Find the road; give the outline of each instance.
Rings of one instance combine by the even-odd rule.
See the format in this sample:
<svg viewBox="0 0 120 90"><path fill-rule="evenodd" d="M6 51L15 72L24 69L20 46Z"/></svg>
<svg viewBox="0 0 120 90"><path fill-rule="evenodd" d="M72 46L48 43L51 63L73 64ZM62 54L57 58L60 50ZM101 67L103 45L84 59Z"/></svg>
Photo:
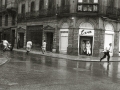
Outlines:
<svg viewBox="0 0 120 90"><path fill-rule="evenodd" d="M68 60L66 59L54 58L46 56L32 54L26 55L25 53L19 52L10 52L8 51L3 53L1 52L3 56L9 58L9 61L5 63L6 64L0 66L0 90L120 90L120 62L110 62L109 64L106 62L85 62Z"/></svg>

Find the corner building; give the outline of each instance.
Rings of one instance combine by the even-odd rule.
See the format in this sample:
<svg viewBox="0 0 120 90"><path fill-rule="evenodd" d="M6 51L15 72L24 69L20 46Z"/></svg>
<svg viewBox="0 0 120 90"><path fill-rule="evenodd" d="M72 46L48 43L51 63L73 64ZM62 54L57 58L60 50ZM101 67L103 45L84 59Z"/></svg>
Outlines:
<svg viewBox="0 0 120 90"><path fill-rule="evenodd" d="M83 41L85 44L88 40L89 41L91 45L91 55L94 56L99 56L100 52L107 46L111 43L112 43L113 52L109 54L111 54L111 56L118 56L119 54L119 43L120 17L120 7L118 4L120 1L118 0L51 0L30 0L32 1L27 0L23 0L19 2L18 9L18 20L17 35L17 39L20 38L21 42L21 48L25 47L27 39L31 39L33 41L33 45L34 49L40 49L40 48L44 39L47 43L47 51L72 55L86 55L83 51L83 46L84 48Z"/></svg>

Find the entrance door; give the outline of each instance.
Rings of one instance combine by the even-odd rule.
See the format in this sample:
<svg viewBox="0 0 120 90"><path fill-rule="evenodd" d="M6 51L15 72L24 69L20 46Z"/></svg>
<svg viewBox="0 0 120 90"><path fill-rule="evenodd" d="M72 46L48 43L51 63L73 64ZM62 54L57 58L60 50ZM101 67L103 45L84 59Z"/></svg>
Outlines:
<svg viewBox="0 0 120 90"><path fill-rule="evenodd" d="M14 47L15 41L15 30L12 30L12 42L11 42L13 47Z"/></svg>
<svg viewBox="0 0 120 90"><path fill-rule="evenodd" d="M23 48L24 44L24 33L19 33L20 39L19 37L20 41L19 45L21 45L18 47Z"/></svg>
<svg viewBox="0 0 120 90"><path fill-rule="evenodd" d="M53 33L51 32L47 32L46 35L46 44L47 42L46 49L48 51L52 51L53 43Z"/></svg>
<svg viewBox="0 0 120 90"><path fill-rule="evenodd" d="M66 33L61 33L60 44L60 53L62 53L66 54L67 53L68 41L68 32Z"/></svg>
<svg viewBox="0 0 120 90"><path fill-rule="evenodd" d="M82 55L86 55L87 54L86 49L86 45L87 41L89 41L91 45L91 56L92 54L92 47L93 37L89 36L80 36L79 47L79 54Z"/></svg>
<svg viewBox="0 0 120 90"><path fill-rule="evenodd" d="M104 49L107 47L109 47L109 45L111 42L113 47L113 35L111 34L106 34L105 36L105 40ZM113 52L109 54L111 55L109 56L113 56Z"/></svg>

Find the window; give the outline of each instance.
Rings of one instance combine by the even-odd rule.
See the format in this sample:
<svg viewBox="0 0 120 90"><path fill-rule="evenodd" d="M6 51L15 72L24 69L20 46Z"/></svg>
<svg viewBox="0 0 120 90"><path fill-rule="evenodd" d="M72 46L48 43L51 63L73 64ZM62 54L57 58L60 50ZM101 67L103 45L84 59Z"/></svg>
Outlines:
<svg viewBox="0 0 120 90"><path fill-rule="evenodd" d="M98 3L98 0L78 0L78 3Z"/></svg>
<svg viewBox="0 0 120 90"><path fill-rule="evenodd" d="M8 15L5 15L5 26L8 26Z"/></svg>
<svg viewBox="0 0 120 90"><path fill-rule="evenodd" d="M98 0L78 0L78 9L79 13L80 11L84 12L82 11L87 12L97 12L98 10Z"/></svg>
<svg viewBox="0 0 120 90"><path fill-rule="evenodd" d="M35 10L35 5L34 1L32 2L31 3L31 12L34 12Z"/></svg>
<svg viewBox="0 0 120 90"><path fill-rule="evenodd" d="M94 0L94 3L98 3L98 0Z"/></svg>
<svg viewBox="0 0 120 90"><path fill-rule="evenodd" d="M52 0L49 0L48 3L48 8L51 9L52 8L54 3L53 4Z"/></svg>
<svg viewBox="0 0 120 90"><path fill-rule="evenodd" d="M84 1L82 0L78 0L79 3L82 3Z"/></svg>
<svg viewBox="0 0 120 90"><path fill-rule="evenodd" d="M12 25L15 25L15 19L16 17L14 13L12 16Z"/></svg>
<svg viewBox="0 0 120 90"><path fill-rule="evenodd" d="M69 0L61 0L61 6L69 5Z"/></svg>
<svg viewBox="0 0 120 90"><path fill-rule="evenodd" d="M2 16L0 16L0 26L2 26Z"/></svg>
<svg viewBox="0 0 120 90"><path fill-rule="evenodd" d="M22 4L21 11L22 14L26 13L25 12L25 4Z"/></svg>
<svg viewBox="0 0 120 90"><path fill-rule="evenodd" d="M44 9L44 0L40 0L39 5L39 10Z"/></svg>

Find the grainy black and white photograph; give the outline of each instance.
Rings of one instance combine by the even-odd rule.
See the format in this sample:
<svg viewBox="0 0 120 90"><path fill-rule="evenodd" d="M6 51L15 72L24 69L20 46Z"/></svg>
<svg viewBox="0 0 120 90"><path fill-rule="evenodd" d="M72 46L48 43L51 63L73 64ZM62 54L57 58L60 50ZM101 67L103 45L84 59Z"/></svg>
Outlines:
<svg viewBox="0 0 120 90"><path fill-rule="evenodd" d="M0 90L120 90L120 0L0 0Z"/></svg>

